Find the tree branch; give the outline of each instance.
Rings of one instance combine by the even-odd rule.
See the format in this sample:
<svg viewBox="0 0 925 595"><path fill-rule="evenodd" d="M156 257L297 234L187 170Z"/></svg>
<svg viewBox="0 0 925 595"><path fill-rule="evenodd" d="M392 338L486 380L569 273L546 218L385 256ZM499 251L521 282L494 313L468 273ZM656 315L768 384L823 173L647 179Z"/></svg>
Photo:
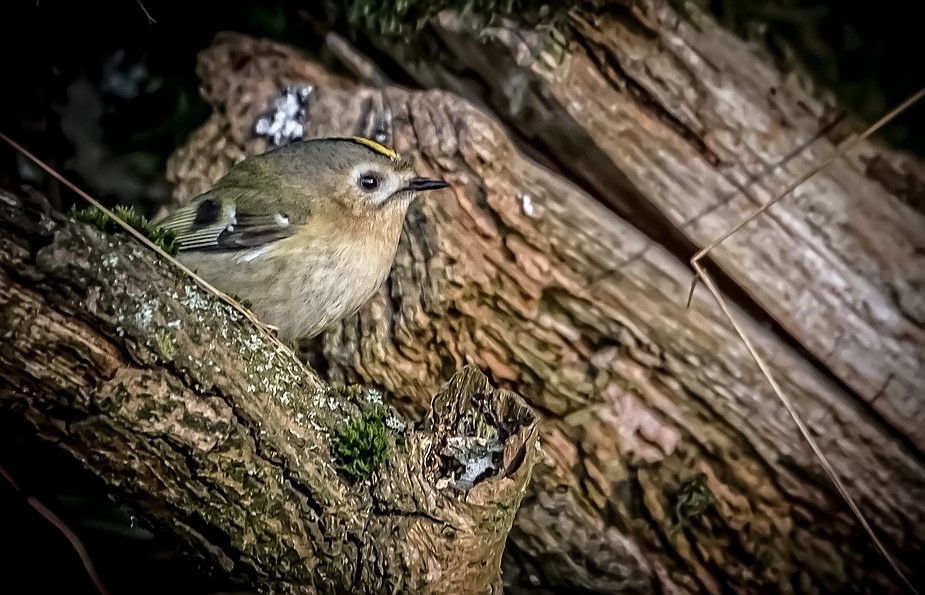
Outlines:
<svg viewBox="0 0 925 595"><path fill-rule="evenodd" d="M452 192L412 207L388 283L365 307L309 346L329 377L382 386L412 408L424 409L435 389L460 362L477 362L501 385L514 389L547 414L540 425L544 457L512 528L505 578L511 592L535 592L537 585L576 593L651 592L652 581L673 592L721 592L729 584L746 593L773 590L897 590L895 577L837 493L712 298L704 289L684 308L692 275L685 265L562 176L528 159L491 115L450 93L388 87L376 89L313 77L319 66L278 44L227 33L200 54L198 72L215 113L174 156L168 172L180 201L209 185L237 156L266 149L252 134L254 124L284 85L315 85L305 129L306 137L372 133L386 124L390 144L451 183ZM925 471L918 454L858 401L757 321L737 310L737 316L853 495L913 581L925 542L914 528L925 507ZM566 143L560 154L579 163L582 149ZM645 121L626 121L626 135L635 136ZM647 175L679 175L668 163Z"/></svg>
<svg viewBox="0 0 925 595"><path fill-rule="evenodd" d="M0 407L15 412L41 436L73 456L146 519L245 584L301 593L470 591L500 586L499 568L504 542L537 456L536 417L520 398L508 391L493 389L478 371L466 367L441 389L423 426L418 429L378 402L377 392L327 386L288 353L281 351L231 307L176 273L173 266L124 236L106 234L55 215L14 194L0 191L0 327L4 332L0 356ZM349 430L360 435L375 430L386 437L387 457L368 479L346 477L337 446ZM464 483L464 468L481 462L485 472ZM373 468L377 461L358 461Z"/></svg>

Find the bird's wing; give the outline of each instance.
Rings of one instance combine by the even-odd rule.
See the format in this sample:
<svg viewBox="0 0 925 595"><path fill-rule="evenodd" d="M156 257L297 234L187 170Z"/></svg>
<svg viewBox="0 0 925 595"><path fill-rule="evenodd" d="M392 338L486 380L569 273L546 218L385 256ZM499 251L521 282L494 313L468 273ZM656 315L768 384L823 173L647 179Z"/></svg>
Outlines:
<svg viewBox="0 0 925 595"><path fill-rule="evenodd" d="M257 204L259 207L242 207L237 201L221 200L207 192L158 222L159 227L175 232L180 251L196 250L204 251L249 249L265 245L292 236L296 230L289 222L288 216L275 207L270 200L264 203L252 200L247 204Z"/></svg>

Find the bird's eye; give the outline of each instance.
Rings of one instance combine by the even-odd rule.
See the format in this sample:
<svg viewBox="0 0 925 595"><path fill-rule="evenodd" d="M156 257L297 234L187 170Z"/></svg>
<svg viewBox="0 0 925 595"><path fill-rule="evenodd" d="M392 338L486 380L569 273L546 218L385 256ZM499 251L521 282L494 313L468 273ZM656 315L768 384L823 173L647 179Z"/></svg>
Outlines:
<svg viewBox="0 0 925 595"><path fill-rule="evenodd" d="M368 192L372 192L379 188L380 181L377 176L370 174L362 174L359 179L359 184L362 189Z"/></svg>

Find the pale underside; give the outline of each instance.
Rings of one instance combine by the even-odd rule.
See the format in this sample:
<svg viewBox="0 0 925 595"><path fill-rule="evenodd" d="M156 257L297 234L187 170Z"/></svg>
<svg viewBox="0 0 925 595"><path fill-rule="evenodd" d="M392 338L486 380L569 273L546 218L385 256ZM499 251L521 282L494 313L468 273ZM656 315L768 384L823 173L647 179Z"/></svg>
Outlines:
<svg viewBox="0 0 925 595"><path fill-rule="evenodd" d="M220 290L248 301L251 309L263 323L278 327L280 337L287 340L312 337L340 319L357 311L376 291L387 276L397 245L397 240L373 250L352 240L326 241L293 237L250 250L222 252L183 251L177 257L185 264L195 270Z"/></svg>

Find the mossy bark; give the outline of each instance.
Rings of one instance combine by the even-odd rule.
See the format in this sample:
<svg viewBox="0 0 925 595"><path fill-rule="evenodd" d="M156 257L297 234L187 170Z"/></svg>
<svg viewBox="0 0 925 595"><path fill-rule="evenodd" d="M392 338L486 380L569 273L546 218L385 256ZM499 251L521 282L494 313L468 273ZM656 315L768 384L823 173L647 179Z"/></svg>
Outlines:
<svg viewBox="0 0 925 595"><path fill-rule="evenodd" d="M392 145L415 156L420 173L445 177L453 190L421 201L410 212L390 280L364 309L305 348L332 379L360 380L386 389L407 411L423 411L435 389L462 363L477 363L500 384L515 389L545 414L540 427L544 456L511 530L505 562L505 585L510 592L743 592L896 591L898 583L832 485L711 296L701 286L689 311L684 308L691 275L682 262L567 178L523 155L502 126L485 111L449 92L364 87L323 73L313 63L269 42L231 34L219 36L198 60L205 96L217 108L211 118L172 159L169 174L179 201L208 186L230 162L267 147L251 135L255 122L284 84L315 84L306 135L370 134L385 127ZM745 327L850 490L913 581L922 579L919 561L925 548L918 521L925 513L925 469L919 452L857 398L756 320L737 309ZM665 163L651 165L650 177L675 178L693 192L696 177ZM659 120L620 119L627 137L644 134L632 126L662 126ZM588 164L574 144L557 156L580 167ZM639 140L628 158L662 154ZM579 89L590 73L569 82Z"/></svg>
<svg viewBox="0 0 925 595"><path fill-rule="evenodd" d="M109 234L46 212L29 200L0 192L0 380L0 407L31 425L37 435L81 462L139 515L238 582L264 591L300 593L483 592L500 586L499 567L505 539L529 479L538 451L535 415L517 395L493 388L479 371L466 367L439 390L427 427L416 428L392 410L382 419L389 430L387 456L376 459L370 478L361 480L340 474L332 454L333 437L380 400L378 392L328 386L237 312L129 237ZM467 440L471 419L494 428L498 454L488 456L492 465L473 485L458 486L452 479L457 472L445 450L450 442Z"/></svg>

